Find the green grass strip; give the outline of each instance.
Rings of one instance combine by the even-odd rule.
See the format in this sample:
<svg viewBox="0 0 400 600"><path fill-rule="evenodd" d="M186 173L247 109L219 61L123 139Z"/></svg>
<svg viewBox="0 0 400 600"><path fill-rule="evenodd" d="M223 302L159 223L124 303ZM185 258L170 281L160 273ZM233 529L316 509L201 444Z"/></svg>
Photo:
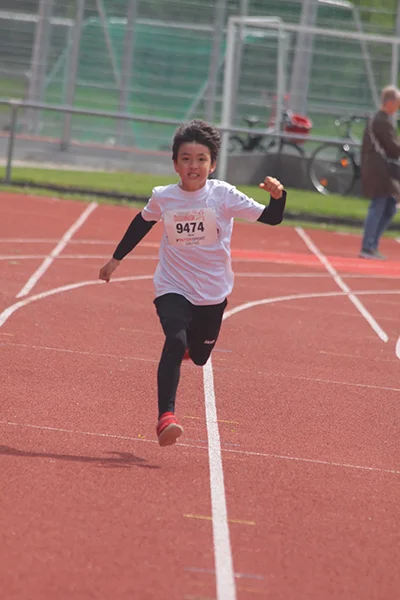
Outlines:
<svg viewBox="0 0 400 600"><path fill-rule="evenodd" d="M79 198L89 197L97 192L115 193L128 197L137 197L144 201L150 197L153 187L176 182L178 178L173 175L169 176L126 172L97 172L15 167L12 172L12 179L14 183L19 181L31 182L37 186L43 185L43 190L49 185L64 187L63 191L51 191L49 195L61 197L75 197L77 193L75 189L88 190L88 194L79 193ZM288 189L287 210L296 215L300 215L304 220L304 215L326 217L364 220L368 207L368 201L362 198L334 195L324 196L316 192L306 190ZM238 186L238 188L251 197L264 204L269 201L268 195L256 186ZM32 186L29 193L36 194L45 194ZM0 167L0 178L4 179L5 169ZM10 191L18 191L12 186L6 189ZM395 219L399 223L399 216ZM121 203L120 198L117 203ZM1 189L5 190L4 185Z"/></svg>

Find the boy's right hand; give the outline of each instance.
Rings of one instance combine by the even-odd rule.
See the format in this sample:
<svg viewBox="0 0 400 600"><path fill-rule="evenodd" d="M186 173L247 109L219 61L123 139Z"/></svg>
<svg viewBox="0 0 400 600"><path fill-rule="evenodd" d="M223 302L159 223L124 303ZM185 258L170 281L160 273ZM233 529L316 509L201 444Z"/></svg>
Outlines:
<svg viewBox="0 0 400 600"><path fill-rule="evenodd" d="M112 258L102 267L99 273L99 279L106 281L108 283L110 280L112 274L121 262L113 258Z"/></svg>

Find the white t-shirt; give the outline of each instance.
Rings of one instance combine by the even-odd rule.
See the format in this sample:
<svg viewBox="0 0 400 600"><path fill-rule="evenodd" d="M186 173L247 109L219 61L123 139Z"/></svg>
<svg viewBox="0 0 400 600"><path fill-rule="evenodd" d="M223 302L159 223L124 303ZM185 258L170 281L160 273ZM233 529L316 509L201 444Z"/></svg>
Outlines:
<svg viewBox="0 0 400 600"><path fill-rule="evenodd" d="M266 207L248 197L226 182L212 179L207 181L204 187L194 193L185 191L177 184L154 188L151 198L142 212L143 219L147 221L163 221L164 229L159 255L159 261L154 277L154 284L156 297L169 293L181 294L194 305L207 305L221 303L232 291L234 279L231 263L230 247L234 218L239 218L252 222L256 222Z"/></svg>

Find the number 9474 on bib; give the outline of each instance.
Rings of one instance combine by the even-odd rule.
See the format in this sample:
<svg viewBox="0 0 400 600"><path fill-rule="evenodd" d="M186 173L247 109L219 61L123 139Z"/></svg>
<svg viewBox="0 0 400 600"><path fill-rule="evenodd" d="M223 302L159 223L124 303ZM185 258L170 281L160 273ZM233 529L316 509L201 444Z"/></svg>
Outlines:
<svg viewBox="0 0 400 600"><path fill-rule="evenodd" d="M216 215L214 209L208 207L201 209L173 210L164 212L164 223L168 244L179 247L208 246L215 244L218 241Z"/></svg>

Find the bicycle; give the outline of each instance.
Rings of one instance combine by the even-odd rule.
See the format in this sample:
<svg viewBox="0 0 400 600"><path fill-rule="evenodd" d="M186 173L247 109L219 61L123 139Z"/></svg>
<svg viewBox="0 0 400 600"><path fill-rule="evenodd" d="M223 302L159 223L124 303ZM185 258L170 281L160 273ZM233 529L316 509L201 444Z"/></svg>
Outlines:
<svg viewBox="0 0 400 600"><path fill-rule="evenodd" d="M308 171L311 182L316 190L322 194L327 195L333 193L337 193L344 196L350 193L361 176L359 152L354 146L360 142L351 132L353 125L367 119L366 116L352 115L335 120L335 125L337 129L345 125L345 133L341 137L348 138L349 141L342 144L334 143L325 143L315 149L310 158Z"/></svg>
<svg viewBox="0 0 400 600"><path fill-rule="evenodd" d="M266 153L278 144L280 153L285 145L292 147L303 157L305 153L301 145L305 142L304 138L294 139L287 139L283 138L277 139L272 137L264 144L263 140L269 137L268 134L254 134L249 132L245 138L238 135L233 135L229 137L228 153L257 151ZM282 115L281 130L290 133L299 133L306 135L311 131L312 123L308 118L293 114L290 110L284 110ZM250 129L261 121L259 118L254 116L249 116L242 119L246 122ZM274 123L273 117L268 123L268 127L273 127Z"/></svg>

